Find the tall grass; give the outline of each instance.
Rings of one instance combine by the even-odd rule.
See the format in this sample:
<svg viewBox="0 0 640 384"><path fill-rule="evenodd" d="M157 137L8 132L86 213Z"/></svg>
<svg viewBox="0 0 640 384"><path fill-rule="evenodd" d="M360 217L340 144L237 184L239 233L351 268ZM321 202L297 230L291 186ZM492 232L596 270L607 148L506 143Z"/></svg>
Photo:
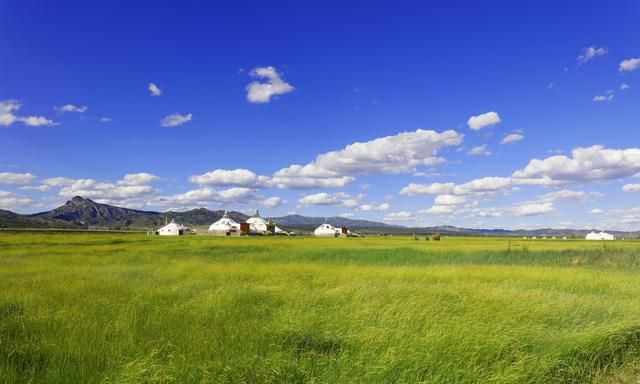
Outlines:
<svg viewBox="0 0 640 384"><path fill-rule="evenodd" d="M588 382L618 368L640 351L640 286L638 242L606 243L578 241L511 241L496 239L444 239L439 243L400 238L330 239L290 238L163 238L134 235L22 234L0 236L0 381L47 383L196 383L367 382L515 383Z"/></svg>

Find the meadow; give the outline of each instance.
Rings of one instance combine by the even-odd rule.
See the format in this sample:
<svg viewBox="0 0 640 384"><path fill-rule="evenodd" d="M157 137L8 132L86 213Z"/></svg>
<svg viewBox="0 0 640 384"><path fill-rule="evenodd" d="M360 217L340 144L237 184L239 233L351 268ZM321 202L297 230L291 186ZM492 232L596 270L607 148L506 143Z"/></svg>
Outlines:
<svg viewBox="0 0 640 384"><path fill-rule="evenodd" d="M0 383L534 383L637 382L640 357L640 241L590 242L582 240L540 240L461 238L445 237L439 242L407 237L329 238L223 238L200 236L174 238L119 234L84 234L0 233Z"/></svg>

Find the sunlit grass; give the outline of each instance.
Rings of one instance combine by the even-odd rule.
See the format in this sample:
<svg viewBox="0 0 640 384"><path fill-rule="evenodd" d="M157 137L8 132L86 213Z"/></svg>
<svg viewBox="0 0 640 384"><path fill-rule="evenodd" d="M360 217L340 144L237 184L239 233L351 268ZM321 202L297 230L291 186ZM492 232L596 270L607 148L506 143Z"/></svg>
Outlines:
<svg viewBox="0 0 640 384"><path fill-rule="evenodd" d="M105 234L89 235L0 234L0 382L182 383L387 382L507 382L588 382L622 368L640 349L640 254L637 242L538 241L446 238L438 242L401 237L352 239L183 237L173 238Z"/></svg>

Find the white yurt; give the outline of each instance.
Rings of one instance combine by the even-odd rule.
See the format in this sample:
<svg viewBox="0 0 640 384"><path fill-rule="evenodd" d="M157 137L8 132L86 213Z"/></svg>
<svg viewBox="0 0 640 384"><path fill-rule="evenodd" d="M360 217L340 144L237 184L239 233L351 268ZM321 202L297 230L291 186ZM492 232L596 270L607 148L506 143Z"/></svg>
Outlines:
<svg viewBox="0 0 640 384"><path fill-rule="evenodd" d="M245 221L250 225L250 232L254 234L267 234L269 229L269 224L265 219L261 217L258 210L254 213L256 214ZM274 234L281 234L283 235L288 233L283 230L276 225L274 225Z"/></svg>
<svg viewBox="0 0 640 384"><path fill-rule="evenodd" d="M223 217L217 221L211 224L208 230L211 233L216 234L229 235L240 231L240 224L236 222L228 216L227 210L225 211Z"/></svg>
<svg viewBox="0 0 640 384"><path fill-rule="evenodd" d="M332 226L332 225L326 222L324 223L314 230L314 236L325 237L335 237L339 235L340 233L340 229Z"/></svg>
<svg viewBox="0 0 640 384"><path fill-rule="evenodd" d="M614 235L602 231L598 233L592 231L592 232L586 235L586 240L613 240L615 239Z"/></svg>
<svg viewBox="0 0 640 384"><path fill-rule="evenodd" d="M157 232L158 235L163 235L174 236L187 235L188 233L188 229L187 227L180 224L174 223L176 222L172 219L170 223L159 229Z"/></svg>

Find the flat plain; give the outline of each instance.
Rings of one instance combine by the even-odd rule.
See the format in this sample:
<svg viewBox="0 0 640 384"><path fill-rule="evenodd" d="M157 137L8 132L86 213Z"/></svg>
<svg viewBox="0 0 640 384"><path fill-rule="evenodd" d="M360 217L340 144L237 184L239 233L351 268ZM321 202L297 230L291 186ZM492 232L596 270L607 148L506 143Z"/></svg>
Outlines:
<svg viewBox="0 0 640 384"><path fill-rule="evenodd" d="M0 233L0 383L392 383L460 383L635 382L640 350L640 241L531 240L445 237L440 241L415 240L410 237L378 237L322 239L304 237L222 238L205 236L163 237L114 233L86 234Z"/></svg>

